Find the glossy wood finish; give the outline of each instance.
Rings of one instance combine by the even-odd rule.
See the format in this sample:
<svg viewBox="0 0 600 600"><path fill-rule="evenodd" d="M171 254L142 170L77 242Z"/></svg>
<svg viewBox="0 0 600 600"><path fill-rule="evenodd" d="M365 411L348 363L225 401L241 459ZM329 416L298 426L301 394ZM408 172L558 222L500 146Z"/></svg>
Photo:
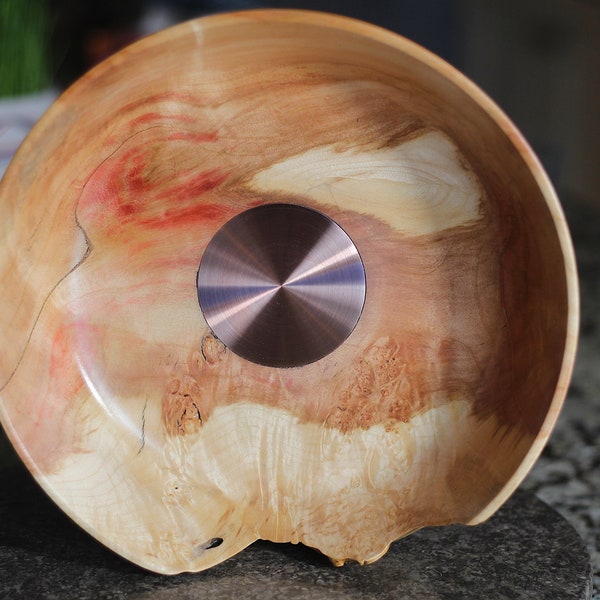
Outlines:
<svg viewBox="0 0 600 600"><path fill-rule="evenodd" d="M565 395L575 351L578 314L576 271L566 224L550 183L521 136L490 100L448 65L397 35L355 21L309 12L260 11L210 17L175 27L129 47L89 73L58 100L22 146L0 186L1 292L0 416L12 442L40 484L69 515L110 548L146 568L165 573L205 569L228 558L258 538L306 543L334 560L376 561L392 541L422 526L454 522L477 523L492 514L519 484L549 436ZM356 243L366 269L367 297L361 320L346 342L318 362L292 369L267 368L238 358L210 333L197 303L196 274L205 247L221 225L245 209L271 202L291 202L319 210L334 219Z"/></svg>

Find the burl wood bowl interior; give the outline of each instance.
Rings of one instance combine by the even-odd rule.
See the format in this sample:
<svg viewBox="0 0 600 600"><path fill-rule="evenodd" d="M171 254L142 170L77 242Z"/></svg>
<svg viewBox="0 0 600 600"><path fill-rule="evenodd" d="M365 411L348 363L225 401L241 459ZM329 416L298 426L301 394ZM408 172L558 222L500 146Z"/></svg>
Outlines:
<svg viewBox="0 0 600 600"><path fill-rule="evenodd" d="M443 61L394 33L344 18L309 12L261 11L213 16L183 24L137 42L92 70L58 99L23 143L0 185L0 411L3 427L34 477L59 506L93 536L129 560L162 574L203 570L232 556L259 538L313 546L339 564L347 560L369 563L381 557L393 541L421 527L459 522L475 525L490 516L519 484L539 454L557 418L571 374L578 324L577 279L570 239L557 198L540 165L515 127L481 91ZM197 274L205 250L218 231L240 213L267 204L290 204L314 210L335 222L354 244L364 267L367 294L355 329L323 357L295 366L264 365L239 356L210 329L198 301ZM240 252L260 260L261 248L240 244ZM325 325L308 320L305 330L318 332Z"/></svg>

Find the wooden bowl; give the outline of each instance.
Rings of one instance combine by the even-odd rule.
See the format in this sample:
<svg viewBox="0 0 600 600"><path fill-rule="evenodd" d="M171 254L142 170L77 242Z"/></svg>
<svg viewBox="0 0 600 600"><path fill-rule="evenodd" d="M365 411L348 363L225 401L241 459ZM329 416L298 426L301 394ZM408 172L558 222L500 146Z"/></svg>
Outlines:
<svg viewBox="0 0 600 600"><path fill-rule="evenodd" d="M142 567L164 573L203 570L228 558L258 539L300 542L322 551L338 565L349 559L367 564L382 556L391 542L421 527L458 522L475 525L490 516L522 481L546 442L562 405L573 365L578 319L576 268L567 226L551 184L520 133L484 94L449 65L409 41L371 25L327 14L269 10L212 16L180 25L135 43L92 70L60 97L24 141L0 186L0 332L0 416L11 441L41 486L66 513L104 544ZM292 368L265 366L240 358L211 333L197 301L196 276L206 246L223 225L246 209L271 203L291 203L317 210L335 221L352 239L364 263L367 294L362 316L348 339L320 360Z"/></svg>

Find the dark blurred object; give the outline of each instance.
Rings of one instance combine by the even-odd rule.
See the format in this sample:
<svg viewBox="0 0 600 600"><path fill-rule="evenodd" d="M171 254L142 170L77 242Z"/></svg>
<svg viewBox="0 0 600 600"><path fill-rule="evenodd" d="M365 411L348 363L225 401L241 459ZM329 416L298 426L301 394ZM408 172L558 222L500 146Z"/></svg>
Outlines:
<svg viewBox="0 0 600 600"><path fill-rule="evenodd" d="M79 0L75 3L71 0L48 0L54 16L53 33L51 41L53 59L56 65L55 78L57 84L62 87L68 86L90 68L133 41L138 37L137 24L147 3L143 0Z"/></svg>
<svg viewBox="0 0 600 600"><path fill-rule="evenodd" d="M216 12L256 8L262 5L252 0L82 0L75 2L68 0L47 0L54 16L53 31L51 42L51 53L55 66L55 83L62 88L67 87L92 67L145 34L151 33L158 29L181 21ZM157 24L148 26L146 17L152 13L149 20ZM155 21L152 16L158 13L160 17Z"/></svg>
<svg viewBox="0 0 600 600"><path fill-rule="evenodd" d="M163 3L170 7L179 14L182 18L193 18L205 14L229 11L242 10L263 7L270 3L262 1L247 0L163 0ZM149 4L156 4L156 0L152 0Z"/></svg>
<svg viewBox="0 0 600 600"><path fill-rule="evenodd" d="M521 130L542 161L560 195L564 198L582 199L600 208L600 135L600 58L600 3L569 0L504 0L500 2L481 2L477 0L460 0L462 16L462 38L464 61L460 68L489 94L502 107Z"/></svg>
<svg viewBox="0 0 600 600"><path fill-rule="evenodd" d="M360 19L394 31L427 48L453 64L457 64L461 61L459 40L458 38L460 21L459 2L454 0L288 0L266 0L267 6L286 8L298 8L325 11Z"/></svg>

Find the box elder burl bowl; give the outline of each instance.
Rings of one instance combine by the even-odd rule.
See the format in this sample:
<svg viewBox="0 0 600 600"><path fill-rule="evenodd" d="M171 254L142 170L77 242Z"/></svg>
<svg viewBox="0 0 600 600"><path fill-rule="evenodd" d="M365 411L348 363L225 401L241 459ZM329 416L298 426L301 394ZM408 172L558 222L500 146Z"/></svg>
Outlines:
<svg viewBox="0 0 600 600"><path fill-rule="evenodd" d="M393 541L423 526L482 522L510 496L537 458L557 418L571 374L578 324L577 278L571 242L559 202L541 166L511 122L476 86L439 58L395 34L358 21L312 12L267 10L218 15L184 23L135 43L93 69L63 94L28 135L0 185L0 417L12 443L40 485L65 512L100 541L133 562L160 573L202 570L223 561L258 539L307 544L341 564L347 560L369 563L381 557Z"/></svg>

